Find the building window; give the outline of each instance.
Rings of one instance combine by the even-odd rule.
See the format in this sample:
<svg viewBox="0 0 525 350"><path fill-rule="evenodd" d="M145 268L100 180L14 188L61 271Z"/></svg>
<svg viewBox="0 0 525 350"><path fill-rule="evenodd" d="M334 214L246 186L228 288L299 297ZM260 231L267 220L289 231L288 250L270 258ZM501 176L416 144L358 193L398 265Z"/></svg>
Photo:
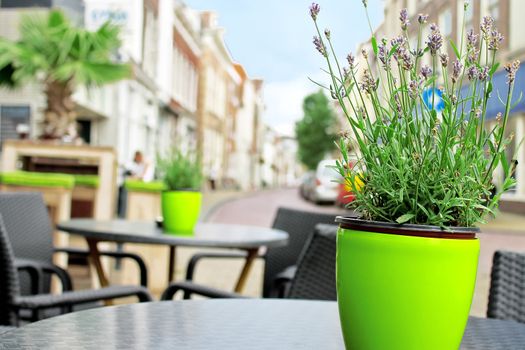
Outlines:
<svg viewBox="0 0 525 350"><path fill-rule="evenodd" d="M7 106L3 105L5 106L0 106L0 143L2 143L6 140L11 139L19 139L19 133L21 129L26 129L25 132L27 134L29 130L30 118L30 106Z"/></svg>
<svg viewBox="0 0 525 350"><path fill-rule="evenodd" d="M466 30L473 29L474 25L473 20L474 22L474 3L470 3L465 13L465 26Z"/></svg>
<svg viewBox="0 0 525 350"><path fill-rule="evenodd" d="M488 12L490 16L494 19L494 21L497 25L499 18L499 0L488 0L487 4L488 8Z"/></svg>
<svg viewBox="0 0 525 350"><path fill-rule="evenodd" d="M443 35L447 38L451 39L455 38L451 38L452 32L452 13L450 9L451 8L448 8L442 12L439 17L439 24L442 30Z"/></svg>

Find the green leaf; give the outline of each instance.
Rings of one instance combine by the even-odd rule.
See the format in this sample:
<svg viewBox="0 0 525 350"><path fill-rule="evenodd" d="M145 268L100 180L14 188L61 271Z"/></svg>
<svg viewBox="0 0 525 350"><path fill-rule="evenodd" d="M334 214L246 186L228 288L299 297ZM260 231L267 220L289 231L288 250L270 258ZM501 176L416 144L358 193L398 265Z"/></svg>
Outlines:
<svg viewBox="0 0 525 350"><path fill-rule="evenodd" d="M460 54L456 46L452 40L449 40L449 41L454 52L458 60L460 60L461 59Z"/></svg>
<svg viewBox="0 0 525 350"><path fill-rule="evenodd" d="M371 41L372 47L375 55L377 56L378 54L378 48L377 41L375 37L376 36L372 36Z"/></svg>
<svg viewBox="0 0 525 350"><path fill-rule="evenodd" d="M408 222L410 220L415 217L415 215L411 213L407 213L407 214L402 215L396 219L396 222L400 224Z"/></svg>
<svg viewBox="0 0 525 350"><path fill-rule="evenodd" d="M491 68L489 72L489 75L492 76L497 70L500 65L500 62L496 62Z"/></svg>

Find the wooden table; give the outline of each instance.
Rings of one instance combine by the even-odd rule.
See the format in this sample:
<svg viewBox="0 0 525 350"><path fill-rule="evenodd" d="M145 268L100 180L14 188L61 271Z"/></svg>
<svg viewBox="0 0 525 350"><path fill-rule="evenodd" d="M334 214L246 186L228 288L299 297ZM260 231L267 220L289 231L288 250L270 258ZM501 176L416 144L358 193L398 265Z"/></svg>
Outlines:
<svg viewBox="0 0 525 350"><path fill-rule="evenodd" d="M223 299L155 302L101 308L78 312L37 322L0 335L0 349L81 350L126 349L154 350L173 349L189 350L243 349L257 350L280 349L344 350L336 302L258 299ZM515 322L471 317L463 339L461 350L525 350L525 325ZM424 345L416 350L424 350Z"/></svg>
<svg viewBox="0 0 525 350"><path fill-rule="evenodd" d="M196 226L194 234L190 235L186 234L166 233L156 226L156 222L144 221L114 220L101 221L90 219L74 219L58 224L57 228L62 231L83 236L86 240L90 250L91 262L96 269L101 286L109 286L109 281L107 275L101 263L98 243L105 242L154 244L170 246L169 257L168 282L174 279L176 250L177 246L239 249L247 252L247 257L235 287L235 292L242 292L254 261L261 247L274 247L287 245L288 234L283 231L264 227L233 225L225 224L201 223Z"/></svg>

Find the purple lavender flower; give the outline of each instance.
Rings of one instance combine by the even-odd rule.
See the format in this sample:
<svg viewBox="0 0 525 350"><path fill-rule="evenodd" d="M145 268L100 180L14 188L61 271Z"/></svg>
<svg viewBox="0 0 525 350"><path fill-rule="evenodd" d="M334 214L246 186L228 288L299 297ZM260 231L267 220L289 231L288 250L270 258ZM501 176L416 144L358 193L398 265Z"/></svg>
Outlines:
<svg viewBox="0 0 525 350"><path fill-rule="evenodd" d="M346 67L343 67L343 76L346 82L350 76L350 69Z"/></svg>
<svg viewBox="0 0 525 350"><path fill-rule="evenodd" d="M471 27L467 33L467 46L471 47L475 47L477 44L478 39L478 35L474 33L474 31Z"/></svg>
<svg viewBox="0 0 525 350"><path fill-rule="evenodd" d="M316 20L318 15L320 11L320 7L319 4L315 3L312 3L309 9L310 11L310 15L314 21Z"/></svg>
<svg viewBox="0 0 525 350"><path fill-rule="evenodd" d="M378 58L386 69L390 64L390 58L388 54L387 49L385 44L382 44L378 46Z"/></svg>
<svg viewBox="0 0 525 350"><path fill-rule="evenodd" d="M416 80L412 80L409 82L408 89L410 97L414 99L418 97L420 93L420 82Z"/></svg>
<svg viewBox="0 0 525 350"><path fill-rule="evenodd" d="M478 77L479 80L482 81L486 81L488 78L489 68L488 66L484 66L483 68L479 70Z"/></svg>
<svg viewBox="0 0 525 350"><path fill-rule="evenodd" d="M400 100L398 93L395 93L394 95L394 99L396 107L396 111L399 118L401 118L403 111Z"/></svg>
<svg viewBox="0 0 525 350"><path fill-rule="evenodd" d="M434 25L434 28L428 38L426 43L429 48L432 55L435 55L437 52L441 47L443 43L443 38L440 32L438 27Z"/></svg>
<svg viewBox="0 0 525 350"><path fill-rule="evenodd" d="M432 23L430 26L430 30L432 31L436 31L438 28L437 24L436 23Z"/></svg>
<svg viewBox="0 0 525 350"><path fill-rule="evenodd" d="M440 57L441 63L443 67L447 67L449 62L449 57L447 53L442 53L444 54L440 54Z"/></svg>
<svg viewBox="0 0 525 350"><path fill-rule="evenodd" d="M366 60L368 57L368 53L367 49L363 48L361 51L361 53Z"/></svg>
<svg viewBox="0 0 525 350"><path fill-rule="evenodd" d="M507 82L508 84L512 84L515 80L515 76L520 66L520 61L518 60L516 60L511 63L510 62L506 64L504 68L507 73Z"/></svg>
<svg viewBox="0 0 525 350"><path fill-rule="evenodd" d="M406 30L410 23L408 16L408 10L405 8L400 11L400 16L399 18L401 22L401 26L402 30Z"/></svg>
<svg viewBox="0 0 525 350"><path fill-rule="evenodd" d="M494 19L493 18L489 16L485 16L486 17L483 17L481 25L480 23L480 28L482 32L485 39L487 40L493 28L494 23Z"/></svg>
<svg viewBox="0 0 525 350"><path fill-rule="evenodd" d="M471 49L468 51L466 60L468 64L466 65L470 65L476 63L478 59L479 53L479 51L473 48L469 48Z"/></svg>
<svg viewBox="0 0 525 350"><path fill-rule="evenodd" d="M432 72L432 68L430 66L426 65L425 65L421 67L420 72L421 74L424 78L426 81L430 76L431 78Z"/></svg>
<svg viewBox="0 0 525 350"><path fill-rule="evenodd" d="M421 24L427 23L427 22L429 15L427 14L419 14L418 17L418 22Z"/></svg>
<svg viewBox="0 0 525 350"><path fill-rule="evenodd" d="M409 52L408 50L403 50L401 57L403 63L402 64L403 69L407 70L407 71L412 69L414 63L412 57Z"/></svg>
<svg viewBox="0 0 525 350"><path fill-rule="evenodd" d="M490 50L497 51L499 48L499 44L503 41L504 37L500 32L495 29L493 30L492 30L488 36L488 49Z"/></svg>
<svg viewBox="0 0 525 350"><path fill-rule="evenodd" d="M392 39L390 43L393 48L396 44L398 47L402 47L405 46L406 42L406 38L404 36L400 35Z"/></svg>
<svg viewBox="0 0 525 350"><path fill-rule="evenodd" d="M355 56L354 56L351 51L347 56L347 62L348 60L350 70L353 70L355 67Z"/></svg>
<svg viewBox="0 0 525 350"><path fill-rule="evenodd" d="M472 66L468 68L467 73L467 78L471 81L477 79L479 75L479 71L477 67L476 66Z"/></svg>
<svg viewBox="0 0 525 350"><path fill-rule="evenodd" d="M331 33L329 29L327 27L324 31L325 36L329 41L330 39Z"/></svg>
<svg viewBox="0 0 525 350"><path fill-rule="evenodd" d="M462 63L458 60L455 60L453 64L453 69L451 78L452 82L452 83L456 83L458 80L460 75L463 68L463 67Z"/></svg>
<svg viewBox="0 0 525 350"><path fill-rule="evenodd" d="M360 88L370 94L372 94L372 92L376 90L377 86L375 81L368 70L366 69L365 68L363 75L362 80L360 84Z"/></svg>
<svg viewBox="0 0 525 350"><path fill-rule="evenodd" d="M327 54L326 47L318 36L314 36L313 38L313 42L316 49L325 57L329 56Z"/></svg>

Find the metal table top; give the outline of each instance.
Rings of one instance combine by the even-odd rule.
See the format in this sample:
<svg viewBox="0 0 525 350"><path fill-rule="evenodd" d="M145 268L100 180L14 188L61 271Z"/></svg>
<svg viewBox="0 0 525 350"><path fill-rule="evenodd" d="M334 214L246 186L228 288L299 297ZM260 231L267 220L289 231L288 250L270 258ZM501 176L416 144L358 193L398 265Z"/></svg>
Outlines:
<svg viewBox="0 0 525 350"><path fill-rule="evenodd" d="M55 350L149 349L161 350L166 349L304 349L344 350L336 302L257 299L231 300L218 300L174 301L145 303L94 309L61 316L34 323L13 331L0 335L0 349L51 349ZM476 318L470 318L461 349L466 350L516 350L525 349L525 325L515 322Z"/></svg>
<svg viewBox="0 0 525 350"><path fill-rule="evenodd" d="M263 246L270 247L282 246L287 244L288 234L283 231L264 227L207 223L198 223L193 235L165 233L157 227L155 222L145 221L113 220L74 219L66 222L61 222L56 226L59 230L97 240L124 243L135 243L158 244L177 246L199 246L223 248L232 248L251 249Z"/></svg>

